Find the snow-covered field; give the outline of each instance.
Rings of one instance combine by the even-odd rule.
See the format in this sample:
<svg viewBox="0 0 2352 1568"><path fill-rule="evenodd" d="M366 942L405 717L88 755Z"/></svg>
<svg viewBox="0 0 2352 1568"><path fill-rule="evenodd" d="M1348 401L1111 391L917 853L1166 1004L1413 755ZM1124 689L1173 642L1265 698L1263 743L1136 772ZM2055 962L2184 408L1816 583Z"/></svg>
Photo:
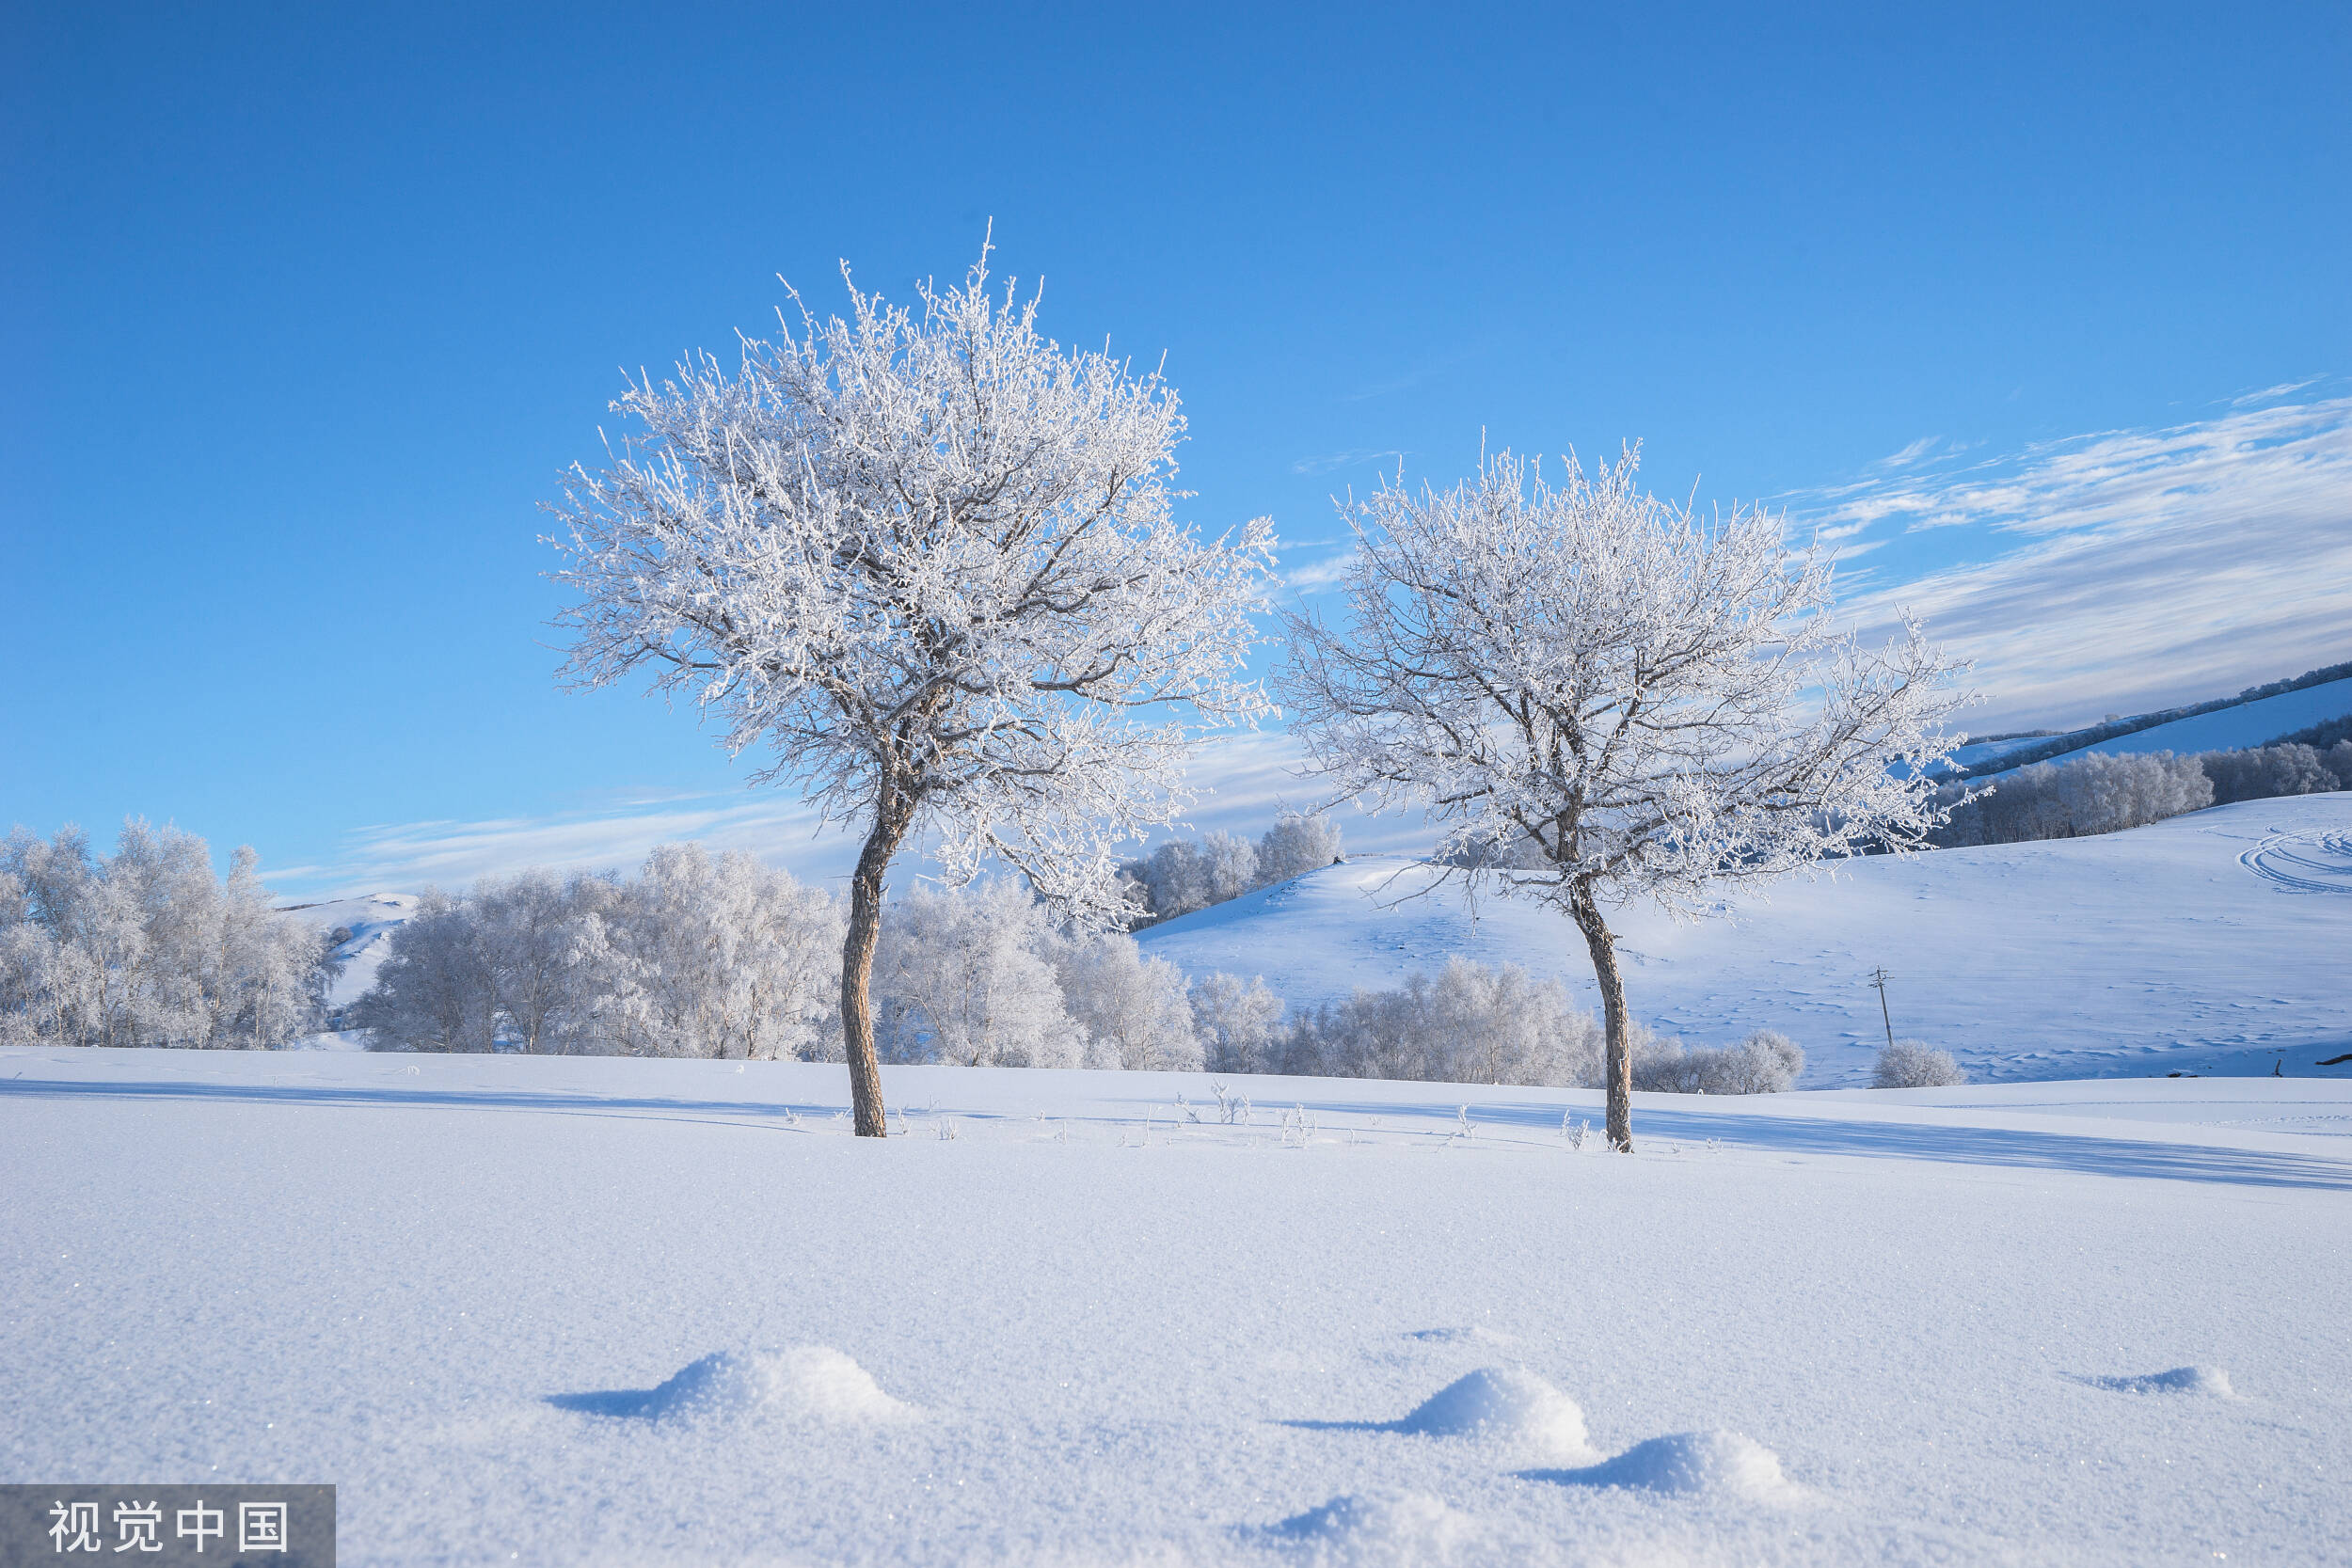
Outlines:
<svg viewBox="0 0 2352 1568"><path fill-rule="evenodd" d="M2352 793L2244 801L2106 836L1857 860L1825 881L1788 880L1733 922L1677 926L1644 909L1618 915L1629 1003L1637 1014L1696 1043L1725 1044L1758 1027L1785 1031L1808 1051L1807 1085L1862 1084L1885 1030L1869 971L1884 966L1895 1031L1953 1051L1979 1079L2048 1079L2170 1071L2352 1075L2316 1063L2352 1051L2345 975L2352 971ZM1260 974L1295 1007L1338 999L1356 987L1392 988L1412 968L1434 972L1455 955L1559 977L1597 1006L1583 943L1565 918L1533 904L1488 897L1473 921L1455 884L1415 897L1434 878L1428 867L1398 858L1366 857L1143 931L1144 949L1192 973Z"/></svg>
<svg viewBox="0 0 2352 1568"><path fill-rule="evenodd" d="M1252 1120L1227 1125L1197 1076L886 1069L905 1139L863 1144L846 1135L842 1069L803 1064L46 1050L0 1052L0 1475L8 1480L332 1481L347 1563L1445 1563L2324 1562L2352 1560L2352 1347L2342 1319L2352 1229L2352 1086L2300 1080L2164 1080L1707 1101L1637 1097L1638 1155L1574 1148L1560 1123L1598 1117L1587 1093L1254 1079Z"/></svg>

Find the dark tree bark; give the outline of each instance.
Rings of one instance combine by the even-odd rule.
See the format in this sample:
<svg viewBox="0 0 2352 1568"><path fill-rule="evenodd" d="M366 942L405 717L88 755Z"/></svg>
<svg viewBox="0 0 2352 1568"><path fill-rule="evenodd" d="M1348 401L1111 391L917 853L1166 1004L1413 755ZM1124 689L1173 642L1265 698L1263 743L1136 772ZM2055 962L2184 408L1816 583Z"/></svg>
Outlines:
<svg viewBox="0 0 2352 1568"><path fill-rule="evenodd" d="M1571 894L1571 912L1585 940L1602 998L1605 1028L1606 1135L1611 1149L1620 1152L1633 1152L1630 1126L1630 1050L1623 982L1614 953L1614 940L1587 886L1578 886Z"/></svg>
<svg viewBox="0 0 2352 1568"><path fill-rule="evenodd" d="M847 1063L850 1080L855 1135L887 1137L886 1118L872 1022L870 984L888 867L914 817L913 801L895 792L886 790L851 879L850 918L844 950L841 998Z"/></svg>

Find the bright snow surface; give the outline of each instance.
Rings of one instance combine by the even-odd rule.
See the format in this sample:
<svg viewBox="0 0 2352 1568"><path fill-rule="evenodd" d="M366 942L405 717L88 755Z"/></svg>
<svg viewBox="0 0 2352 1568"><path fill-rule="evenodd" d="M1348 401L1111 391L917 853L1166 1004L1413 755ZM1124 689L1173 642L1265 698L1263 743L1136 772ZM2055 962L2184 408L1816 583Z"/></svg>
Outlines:
<svg viewBox="0 0 2352 1568"><path fill-rule="evenodd" d="M338 1484L343 1561L368 1563L1442 1563L2321 1562L2352 1560L2352 1348L2343 1325L2352 1219L2352 1085L2308 1080L2120 1080L1710 1100L1637 1096L1638 1154L1613 1157L1560 1130L1599 1113L1585 1092L1253 1078L1251 1120L1224 1124L1200 1076L939 1069L885 1069L902 1139L848 1137L840 1068L796 1064L20 1049L0 1053L0 1478L11 1481L328 1481Z"/></svg>
<svg viewBox="0 0 2352 1568"><path fill-rule="evenodd" d="M1865 1083L1887 1025L1869 972L1883 966L1894 1032L1951 1050L1977 1078L2038 1079L2177 1071L2352 1075L2316 1063L2352 1051L2344 976L2352 970L2352 792L2215 807L2133 831L2098 837L1853 860L1821 880L1788 879L1732 919L1678 925L1640 907L1613 916L1630 1009L1694 1044L1726 1044L1759 1027L1783 1031L1806 1048L1808 1087ZM1353 989L1395 987L1411 969L1434 973L1455 955L1562 978L1589 1007L1597 1002L1582 941L1564 915L1524 900L1484 898L1473 921L1457 883L1439 885L1428 865L1393 857L1362 857L1146 930L1142 946L1195 976L1219 970L1263 978L1295 1007L1342 999Z"/></svg>

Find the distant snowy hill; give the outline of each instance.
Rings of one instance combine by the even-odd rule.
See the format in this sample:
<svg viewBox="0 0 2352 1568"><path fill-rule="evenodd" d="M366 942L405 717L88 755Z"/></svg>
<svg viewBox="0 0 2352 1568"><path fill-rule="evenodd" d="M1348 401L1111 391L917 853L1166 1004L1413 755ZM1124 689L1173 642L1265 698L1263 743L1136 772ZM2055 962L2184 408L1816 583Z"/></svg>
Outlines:
<svg viewBox="0 0 2352 1568"><path fill-rule="evenodd" d="M2164 751L2185 754L2219 750L2250 748L2352 712L2352 679L2345 679L2184 719L2080 748L2054 760L2093 752L2115 754L2142 754Z"/></svg>
<svg viewBox="0 0 2352 1568"><path fill-rule="evenodd" d="M418 895L406 894L373 894L317 903L284 907L281 911L328 933L344 932L334 952L344 967L328 993L329 1009L344 1008L373 986L377 972L385 958L392 930L415 912Z"/></svg>
<svg viewBox="0 0 2352 1568"><path fill-rule="evenodd" d="M1983 768L2005 759L2035 752L2037 760L2059 762L2092 752L2113 754L2141 754L2166 751L2181 754L2256 747L2319 723L2352 715L2352 678L2344 678L2242 703L2102 739L2090 738L2102 733L2098 727L2065 734L2022 736L1975 743L1955 750L1950 761L1962 768Z"/></svg>
<svg viewBox="0 0 2352 1568"><path fill-rule="evenodd" d="M2317 1060L2352 1051L2352 1019L2344 1011L2346 955L2352 953L2352 793L2241 802L2099 838L1948 850L1850 863L1834 880L1790 880L1740 919L1678 927L1645 910L1618 914L1629 1004L1638 1015L1695 1043L1723 1043L1763 1026L1789 1033L1808 1050L1807 1086L1860 1083L1885 1034L1869 971L1884 966L1895 1031L1953 1050L1980 1080L2031 1080L2185 1071L2265 1072L2282 1056L2287 1073L2315 1074ZM1262 975L1295 1007L1342 999L1353 989L1395 987L1413 969L1435 972L1454 955L1558 977L1597 1006L1583 945L1565 919L1528 904L1487 898L1472 920L1455 885L1430 890L1435 871L1415 862L1363 857L1141 932L1144 948L1195 976L1216 971Z"/></svg>

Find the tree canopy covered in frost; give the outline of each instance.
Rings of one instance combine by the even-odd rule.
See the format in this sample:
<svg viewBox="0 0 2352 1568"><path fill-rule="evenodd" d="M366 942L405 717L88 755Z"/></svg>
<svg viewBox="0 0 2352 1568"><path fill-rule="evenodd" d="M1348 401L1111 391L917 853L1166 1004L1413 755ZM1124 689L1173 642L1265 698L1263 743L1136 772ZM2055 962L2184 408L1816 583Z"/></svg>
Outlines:
<svg viewBox="0 0 2352 1568"><path fill-rule="evenodd" d="M1508 452L1484 461L1476 479L1447 491L1406 489L1400 476L1345 513L1359 547L1344 581L1345 627L1292 616L1293 659L1284 680L1318 768L1343 797L1427 808L1444 829L1438 851L1479 885L1555 905L1581 929L1601 986L1608 1030L1610 1141L1629 1149L1630 1066L1622 986L1602 901L1645 897L1679 915L1715 911L1727 892L1872 847L1918 847L1943 817L1924 771L1948 753L1949 665L1913 625L1885 651L1870 652L1832 624L1831 562L1818 548L1791 552L1777 515L1747 507L1710 519L1638 491L1634 451L1588 477L1571 457L1560 486Z"/></svg>
<svg viewBox="0 0 2352 1568"><path fill-rule="evenodd" d="M968 880L993 855L1084 924L1122 919L1113 848L1179 813L1189 798L1180 774L1194 720L1250 721L1268 705L1241 673L1273 541L1264 518L1211 541L1175 518L1172 451L1184 427L1172 388L1104 354L1067 352L1036 331L1037 300L990 293L984 255L960 287L919 287L920 313L850 288L848 319L784 318L780 341L745 341L732 372L706 354L665 381L633 383L614 407L643 425L598 473L575 468L562 514L571 676L593 686L648 672L655 689L686 697L723 725L726 745L771 754L762 777L799 785L824 812L866 834L852 890L841 990L859 1131L882 1132L867 988L886 867L910 832L930 832L950 880Z"/></svg>
<svg viewBox="0 0 2352 1568"><path fill-rule="evenodd" d="M1342 857L1342 830L1327 815L1283 811L1256 843L1214 830L1198 841L1176 839L1162 844L1148 857L1127 863L1120 869L1131 901L1142 920L1152 922L1173 918L1327 866Z"/></svg>
<svg viewBox="0 0 2352 1568"><path fill-rule="evenodd" d="M319 934L275 912L258 877L256 852L241 846L226 879L215 879L207 845L195 834L127 820L113 856L98 858L80 830L68 826L48 842L20 828L0 844L0 1043L271 1049L317 1028L329 972L326 946Z"/></svg>
<svg viewBox="0 0 2352 1568"><path fill-rule="evenodd" d="M1963 1085L1969 1080L1951 1054L1915 1039L1891 1040L1877 1055L1872 1086L1882 1088L1934 1087Z"/></svg>
<svg viewBox="0 0 2352 1568"><path fill-rule="evenodd" d="M977 1066L1073 1067L1084 1066L1082 1044L1070 1026L1058 980L1047 952L1053 937L1038 902L1013 881L993 880L962 890L918 887L886 908L873 982L881 1000L878 1034L885 1060Z"/></svg>
<svg viewBox="0 0 2352 1568"><path fill-rule="evenodd" d="M2031 764L1986 780L1946 782L1940 798L1950 809L1949 820L1931 835L1938 847L1958 847L2087 836L2128 830L2211 805L2352 788L2352 742L2339 742L2328 752L2296 742L2182 756L2168 752L2113 754L2092 752L2056 761Z"/></svg>
<svg viewBox="0 0 2352 1568"><path fill-rule="evenodd" d="M541 869L486 881L464 898L427 890L414 914L394 931L374 988L352 1009L352 1025L372 1030L381 1045L429 1051L489 1051L773 1059L815 1053L834 1028L842 919L839 901L739 852L711 858L700 845L657 846L635 879L579 875L564 880Z"/></svg>
<svg viewBox="0 0 2352 1568"><path fill-rule="evenodd" d="M1602 1033L1589 1014L1574 1007L1565 988L1555 980L1534 980L1515 964L1491 969L1456 957L1436 976L1415 972L1395 990L1359 990L1340 1004L1320 1008L1298 1019L1282 1056L1282 1071L1314 1074L1486 1084L1568 1085L1597 1083Z"/></svg>

